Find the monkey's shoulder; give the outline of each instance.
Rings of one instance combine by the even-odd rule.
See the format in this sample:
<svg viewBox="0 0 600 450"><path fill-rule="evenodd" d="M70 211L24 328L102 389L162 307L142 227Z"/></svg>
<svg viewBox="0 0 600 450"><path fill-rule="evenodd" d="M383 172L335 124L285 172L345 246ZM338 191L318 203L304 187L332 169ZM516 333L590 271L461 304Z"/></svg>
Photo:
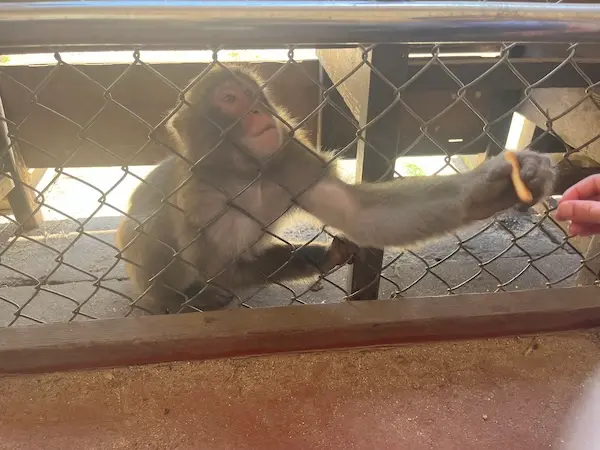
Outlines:
<svg viewBox="0 0 600 450"><path fill-rule="evenodd" d="M144 177L139 183L133 191L129 201L129 208L128 212L132 214L141 214L146 213L148 209L160 203L170 191L174 177L175 161L172 157L161 162Z"/></svg>
<svg viewBox="0 0 600 450"><path fill-rule="evenodd" d="M290 145L268 164L264 177L275 182L289 191L292 195L296 195L302 192L322 179L326 177L338 177L338 167L336 159L331 153L317 150L309 146L308 145Z"/></svg>

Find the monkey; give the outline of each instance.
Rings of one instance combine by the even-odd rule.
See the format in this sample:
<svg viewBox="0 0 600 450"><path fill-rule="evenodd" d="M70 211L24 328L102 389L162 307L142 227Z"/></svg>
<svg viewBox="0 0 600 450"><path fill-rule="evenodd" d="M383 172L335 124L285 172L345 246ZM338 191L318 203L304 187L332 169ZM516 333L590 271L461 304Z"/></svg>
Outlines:
<svg viewBox="0 0 600 450"><path fill-rule="evenodd" d="M358 247L382 248L407 246L454 230L469 223L487 218L519 204L511 179L511 165L500 156L487 160L469 172L440 177L412 177L372 183L349 183L340 178L333 153L313 147L304 131L285 109L275 103L263 80L247 65L214 66L194 81L165 123L176 152L154 168L132 193L127 212L117 231L116 242L128 274L141 294L180 312L188 308L198 311L222 308L242 288L292 280L313 279L351 261ZM521 178L537 202L552 191L555 175L548 157L527 149L518 153ZM297 214L306 214L338 233L330 246L314 242L300 244L283 241L278 234ZM215 295L222 295L227 300L215 301Z"/></svg>

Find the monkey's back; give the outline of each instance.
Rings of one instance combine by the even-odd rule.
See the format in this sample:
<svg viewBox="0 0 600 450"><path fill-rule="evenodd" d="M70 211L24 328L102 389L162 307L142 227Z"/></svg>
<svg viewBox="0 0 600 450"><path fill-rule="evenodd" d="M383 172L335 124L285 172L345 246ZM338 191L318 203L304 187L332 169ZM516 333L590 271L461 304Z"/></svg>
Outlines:
<svg viewBox="0 0 600 450"><path fill-rule="evenodd" d="M152 245L157 239L171 246L175 244L170 233L166 232L173 227L170 223L171 216L167 210L174 207L168 205L173 197L163 204L163 200L176 188L175 181L177 174L176 157L171 157L158 164L134 190L130 198L127 213L120 226L116 238L117 247L122 249L139 234L138 227L142 224L143 231L136 241L134 247ZM137 251L133 247L130 251Z"/></svg>
<svg viewBox="0 0 600 450"><path fill-rule="evenodd" d="M132 194L129 202L128 213L133 216L142 215L150 215L156 210L164 198L165 198L174 190L176 186L174 181L176 177L176 156L171 156L157 165L135 189Z"/></svg>

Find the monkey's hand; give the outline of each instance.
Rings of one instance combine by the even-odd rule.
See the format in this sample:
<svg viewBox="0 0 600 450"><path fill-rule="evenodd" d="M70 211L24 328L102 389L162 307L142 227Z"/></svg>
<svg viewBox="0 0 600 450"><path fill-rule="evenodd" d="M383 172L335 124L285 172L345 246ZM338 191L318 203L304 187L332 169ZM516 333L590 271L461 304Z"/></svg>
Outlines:
<svg viewBox="0 0 600 450"><path fill-rule="evenodd" d="M326 274L337 267L350 263L354 255L358 249L356 245L344 238L335 236L330 246L323 243L313 243L301 245L294 251L294 256L291 261L287 261L286 267L288 273L294 272L296 275L308 273L312 275L319 273ZM285 260L289 258L288 253L290 249L286 246L280 246L278 247L285 250Z"/></svg>
<svg viewBox="0 0 600 450"><path fill-rule="evenodd" d="M343 237L335 236L327 252L327 256L325 264L321 268L322 272L327 272L338 266L341 266L347 264L352 264L354 255L358 252L358 246Z"/></svg>
<svg viewBox="0 0 600 450"><path fill-rule="evenodd" d="M505 160L502 154L486 162L473 170L473 176L470 180L468 188L467 200L464 204L468 220L477 220L484 219L513 206L521 205L511 178L512 165ZM555 174L549 157L529 150L525 150L516 153L520 167L520 177L533 196L532 205L551 193L554 184Z"/></svg>

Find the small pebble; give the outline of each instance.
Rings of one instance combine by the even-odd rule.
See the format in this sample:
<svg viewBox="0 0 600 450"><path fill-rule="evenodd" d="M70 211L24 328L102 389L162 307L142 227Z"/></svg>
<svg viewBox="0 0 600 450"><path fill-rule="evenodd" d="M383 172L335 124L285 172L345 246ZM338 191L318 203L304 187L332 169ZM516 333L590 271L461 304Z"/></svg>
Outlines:
<svg viewBox="0 0 600 450"><path fill-rule="evenodd" d="M488 420L488 416L487 414L483 414L482 417L484 421Z"/></svg>

